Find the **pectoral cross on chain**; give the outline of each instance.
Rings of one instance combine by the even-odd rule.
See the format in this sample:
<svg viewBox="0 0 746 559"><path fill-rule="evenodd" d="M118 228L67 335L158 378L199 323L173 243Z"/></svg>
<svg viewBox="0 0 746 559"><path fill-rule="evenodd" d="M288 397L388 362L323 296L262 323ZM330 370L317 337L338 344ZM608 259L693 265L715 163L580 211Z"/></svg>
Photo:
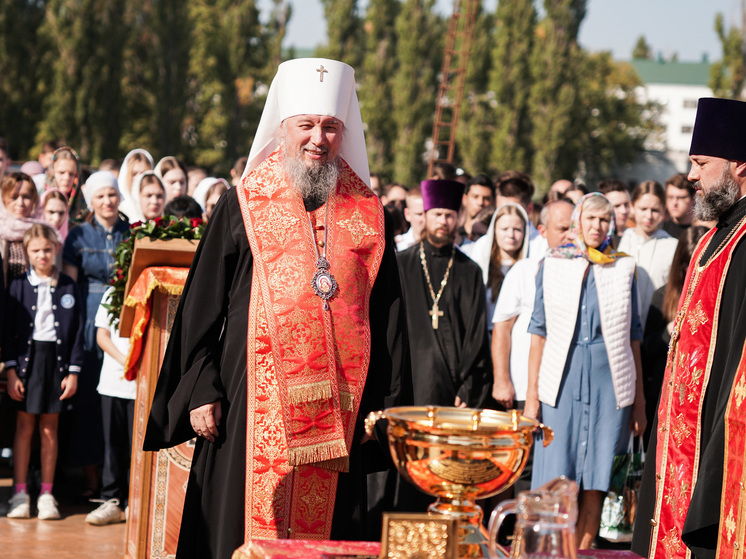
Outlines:
<svg viewBox="0 0 746 559"><path fill-rule="evenodd" d="M438 327L439 317L444 315L443 311L440 311L437 302L435 302L432 309L429 313L432 319L432 328L437 331Z"/></svg>
<svg viewBox="0 0 746 559"><path fill-rule="evenodd" d="M320 68L316 69L317 72L319 72L320 78L320 82L323 82L324 80L324 74L329 72L325 69L323 65L321 65Z"/></svg>

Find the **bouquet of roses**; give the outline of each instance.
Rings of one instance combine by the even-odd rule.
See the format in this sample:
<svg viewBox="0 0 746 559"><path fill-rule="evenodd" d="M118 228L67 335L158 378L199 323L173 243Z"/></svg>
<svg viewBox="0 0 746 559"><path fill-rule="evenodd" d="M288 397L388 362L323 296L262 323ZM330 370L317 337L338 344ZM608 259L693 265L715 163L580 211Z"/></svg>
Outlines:
<svg viewBox="0 0 746 559"><path fill-rule="evenodd" d="M173 216L163 216L147 222L136 222L130 226L129 236L119 244L114 253L115 267L110 283L114 288L108 303L104 305L108 312L112 326L118 323L124 300L125 290L135 245L136 239L149 238L153 240L180 239L198 240L202 237L206 223L200 218L177 218Z"/></svg>

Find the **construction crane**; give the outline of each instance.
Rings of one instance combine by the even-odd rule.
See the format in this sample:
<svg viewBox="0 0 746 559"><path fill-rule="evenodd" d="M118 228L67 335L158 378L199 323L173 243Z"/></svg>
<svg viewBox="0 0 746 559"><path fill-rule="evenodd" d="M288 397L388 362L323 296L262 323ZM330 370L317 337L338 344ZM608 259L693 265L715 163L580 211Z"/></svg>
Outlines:
<svg viewBox="0 0 746 559"><path fill-rule="evenodd" d="M463 96L477 10L480 0L454 0L453 12L448 24L441 76L436 102L436 108L432 139L432 147L429 158L427 176L432 178L434 165L440 162L452 163L454 154L456 133Z"/></svg>

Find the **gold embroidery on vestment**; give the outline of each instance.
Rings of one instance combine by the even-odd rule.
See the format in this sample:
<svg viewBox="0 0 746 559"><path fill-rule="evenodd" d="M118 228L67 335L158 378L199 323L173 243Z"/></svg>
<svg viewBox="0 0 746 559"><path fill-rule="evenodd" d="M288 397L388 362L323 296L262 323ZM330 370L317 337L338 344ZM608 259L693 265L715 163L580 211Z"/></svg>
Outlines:
<svg viewBox="0 0 746 559"><path fill-rule="evenodd" d="M690 331L692 335L696 334L700 326L704 324L708 321L708 317L704 311L703 306L701 301L698 301L694 309L690 311L687 317L687 321L689 325Z"/></svg>
<svg viewBox="0 0 746 559"><path fill-rule="evenodd" d="M741 407L743 401L746 397L746 381L743 376L735 387L734 392L735 390L736 401L737 407Z"/></svg>
<svg viewBox="0 0 746 559"><path fill-rule="evenodd" d="M665 555L667 559L677 556L682 550L682 543L674 527L668 531L666 535L662 541L665 551Z"/></svg>
<svg viewBox="0 0 746 559"><path fill-rule="evenodd" d="M675 419L674 424L672 428L672 435L676 441L677 445L681 445L682 441L690 436L692 432L688 425L686 423L683 413L680 413Z"/></svg>
<svg viewBox="0 0 746 559"><path fill-rule="evenodd" d="M276 261L267 263L269 286L273 292L282 294L289 299L296 300L299 298L303 290L307 285L306 279L303 273L303 269L301 259L287 254L282 254Z"/></svg>
<svg viewBox="0 0 746 559"><path fill-rule="evenodd" d="M296 236L299 229L299 220L290 213L284 210L282 205L273 203L269 203L266 208L257 211L257 218L254 223L254 228L257 232L267 235L273 239L274 244L283 246L287 244L288 237L292 236Z"/></svg>
<svg viewBox="0 0 746 559"><path fill-rule="evenodd" d="M731 508L725 522L726 529L728 541L731 542L733 538L733 535L736 529L736 526L733 509L731 506Z"/></svg>
<svg viewBox="0 0 746 559"><path fill-rule="evenodd" d="M357 208L350 218L338 222L339 227L349 233L355 243L359 245L364 237L375 235L374 229L369 226L358 209Z"/></svg>

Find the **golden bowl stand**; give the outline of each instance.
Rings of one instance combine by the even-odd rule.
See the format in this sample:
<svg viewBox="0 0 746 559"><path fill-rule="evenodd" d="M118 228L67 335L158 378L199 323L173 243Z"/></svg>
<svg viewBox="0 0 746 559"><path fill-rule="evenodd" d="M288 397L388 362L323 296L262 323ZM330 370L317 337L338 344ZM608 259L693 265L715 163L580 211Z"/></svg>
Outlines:
<svg viewBox="0 0 746 559"><path fill-rule="evenodd" d="M387 432L392 459L401 475L408 481L426 493L437 497L437 501L429 506L429 512L457 519L459 527L458 558L489 558L487 533L482 524L483 513L475 500L491 497L509 488L519 477L525 466L536 428L544 432L544 447L553 439L553 430L536 421L523 416L516 410L505 412L464 408L433 407L412 407L394 408L370 413L365 421L366 432L372 435L375 423L381 419L388 419ZM509 552L501 548L501 552L507 557Z"/></svg>

